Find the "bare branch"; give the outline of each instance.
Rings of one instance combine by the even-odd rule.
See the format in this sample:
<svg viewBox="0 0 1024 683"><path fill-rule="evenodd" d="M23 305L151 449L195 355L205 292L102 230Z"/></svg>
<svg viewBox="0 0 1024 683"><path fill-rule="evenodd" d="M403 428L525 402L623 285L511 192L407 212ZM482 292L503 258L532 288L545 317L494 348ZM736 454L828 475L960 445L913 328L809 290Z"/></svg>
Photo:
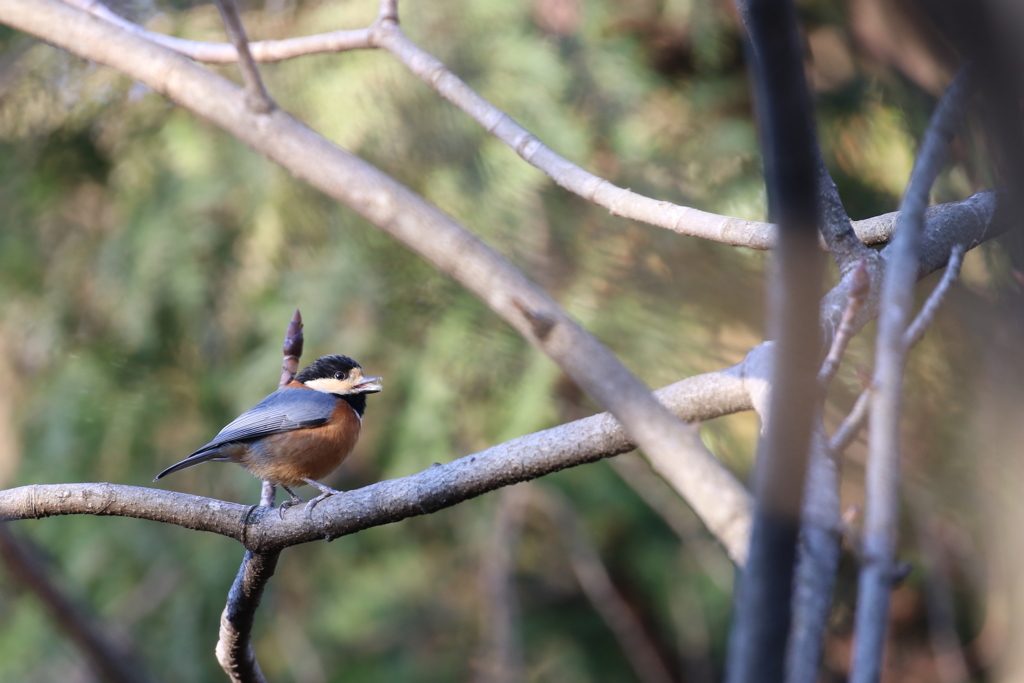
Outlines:
<svg viewBox="0 0 1024 683"><path fill-rule="evenodd" d="M281 550L273 549L263 552L246 551L229 593L221 618L218 640L215 650L218 661L233 683L266 683L251 646L251 630L266 584L273 575ZM297 308L287 327L283 345L282 373L279 380L279 388L283 388L293 380L297 372L304 345L303 328L301 313ZM260 506L264 508L274 508L277 489L274 484L264 480L262 487Z"/></svg>
<svg viewBox="0 0 1024 683"><path fill-rule="evenodd" d="M239 59L239 64L247 94L247 104L254 113L264 114L270 112L275 106L263 82L258 69L249 50L248 41L238 10L233 0L215 0L229 39L234 46Z"/></svg>
<svg viewBox="0 0 1024 683"><path fill-rule="evenodd" d="M498 488L633 450L635 446L611 415L603 413L518 438L402 479L385 481L329 498L315 508L313 518L289 512L282 517L264 508L229 503L177 492L110 484L72 484L28 486L0 491L0 521L41 518L54 515L87 514L121 516L170 523L196 530L208 531L239 540L249 550L264 551L327 538L333 538L443 509ZM684 421L699 421L750 409L751 384L763 385L766 354L752 352L743 363L722 371L689 378L659 390L655 395ZM734 557L744 555L746 538L740 537L724 545ZM737 516L737 527L741 529L748 504L725 512Z"/></svg>
<svg viewBox="0 0 1024 683"><path fill-rule="evenodd" d="M394 54L409 65L414 62L419 66L412 71L452 103L493 133L488 126L507 118L509 139L525 141L527 136L543 148L541 143L448 71L444 65L410 41L397 27L383 27L384 22L398 22L394 3L385 2L374 25L365 29L345 30L309 36L249 43L249 49L256 62L276 62L307 55L376 48L382 36L393 29L399 32L395 39L399 51ZM614 214L672 230L681 234L696 236L731 245L763 250L774 248L777 242L776 225L717 215L649 198L618 188L574 165L549 150L546 166L527 160L550 176L566 189L592 201L592 197L572 189L578 185L587 193L600 186L613 201L607 207ZM821 161L822 177L819 182L823 208L823 225L831 228L823 236L830 249L839 254L855 254L858 260L864 254L853 242L869 246L885 244L891 239L898 213L887 214L851 223L854 235L850 238L845 226L851 225L839 199L835 187ZM225 64L237 62L239 55L232 44L185 40L149 31L117 15L98 0L63 0L68 4L78 7L123 29L200 62ZM627 213L615 197L620 191L627 207L635 197L638 208ZM549 168L569 177L565 185L552 175ZM955 202L928 210L929 214L959 205Z"/></svg>
<svg viewBox="0 0 1024 683"><path fill-rule="evenodd" d="M728 244L759 249L770 249L774 242L774 231L766 224L718 215L649 198L619 187L585 170L554 152L510 117L482 97L451 72L438 60L410 40L395 23L385 21L374 25L373 42L390 52L439 94L474 119L490 133L509 146L526 161L548 175L561 187L609 210L611 214L637 220L687 235L701 237Z"/></svg>
<svg viewBox="0 0 1024 683"><path fill-rule="evenodd" d="M888 261L883 287L870 418L863 553L865 562L861 569L851 676L852 683L874 683L879 680L888 618L898 514L899 445L903 374L907 347L904 341L919 265L918 252L930 190L944 163L950 142L963 116L971 86L969 69L964 68L937 107L925 136L904 200L897 234Z"/></svg>
<svg viewBox="0 0 1024 683"><path fill-rule="evenodd" d="M283 40L268 40L248 43L249 51L256 62L277 62L311 54L340 52L359 49L371 49L370 28L353 30L344 30ZM234 63L238 61L238 52L233 44L187 40L150 31L116 14L98 0L63 0L68 4L84 10L129 32L200 62L219 64Z"/></svg>
<svg viewBox="0 0 1024 683"><path fill-rule="evenodd" d="M845 310L838 330L833 338L829 352L818 374L818 381L823 389L830 383L838 369L847 347L855 332L855 321L870 291L870 278L867 265L867 259L861 259L853 277L849 291L847 306Z"/></svg>
<svg viewBox="0 0 1024 683"><path fill-rule="evenodd" d="M734 599L734 618L729 647L727 679L730 683L783 680L786 646L790 628L793 575L812 428L820 393L817 380L820 356L819 309L824 271L823 259L817 243L821 215L817 188L822 170L814 136L810 98L805 81L795 9L789 0L751 0L738 3L754 50L753 69L770 205L779 222L779 246L775 254L769 298L769 326L777 347L773 364L769 410L755 465L755 509L748 564L742 572Z"/></svg>
<svg viewBox="0 0 1024 683"><path fill-rule="evenodd" d="M748 493L719 462L693 446L692 432L654 399L651 394L603 345L571 319L553 300L518 269L437 208L363 160L339 148L279 109L257 116L246 107L244 94L232 83L163 48L55 0L1 0L0 17L2 21L98 63L112 66L218 125L307 182L340 201L427 259L433 266L467 288L554 361L585 391L612 413L654 463L683 461L687 477L680 492L719 538L738 537L744 520L734 512L745 508Z"/></svg>
<svg viewBox="0 0 1024 683"><path fill-rule="evenodd" d="M869 411L871 393L870 389L865 389L858 397L853 408L836 431L829 443L829 451L833 458L837 458L851 445L867 422Z"/></svg>
<svg viewBox="0 0 1024 683"><path fill-rule="evenodd" d="M939 283L932 292L910 326L904 332L902 341L904 348L908 350L920 341L933 320L949 289L959 275L963 260L964 248L960 243L952 248L947 267Z"/></svg>
<svg viewBox="0 0 1024 683"><path fill-rule="evenodd" d="M846 273L869 255L870 251L860 240L843 205L836 186L825 164L815 137L815 152L817 167L817 178L819 209L820 213L819 230L841 273Z"/></svg>
<svg viewBox="0 0 1024 683"><path fill-rule="evenodd" d="M831 612L832 595L841 557L842 523L839 493L839 474L837 464L829 455L827 440L820 418L816 424L811 446L809 468L805 488L800 537L799 557L794 579L793 614L786 659L786 683L816 683L822 655L824 635Z"/></svg>
<svg viewBox="0 0 1024 683"><path fill-rule="evenodd" d="M144 683L150 679L134 654L128 651L127 643L114 641L104 626L61 591L48 577L48 569L36 554L36 548L25 539L20 539L4 524L0 523L0 555L9 574L38 598L53 620L78 647L94 672L104 680L114 683Z"/></svg>
<svg viewBox="0 0 1024 683"><path fill-rule="evenodd" d="M548 516L560 534L567 549L574 572L587 598L618 641L620 648L630 663L638 679L643 683L672 683L672 679L659 655L630 606L615 587L597 551L589 541L580 521L571 504L554 490L534 488L531 492L531 502Z"/></svg>
<svg viewBox="0 0 1024 683"><path fill-rule="evenodd" d="M215 650L218 662L233 683L266 683L251 646L251 633L256 611L260 603L266 584L273 575L280 555L279 549L262 552L247 550L239 570L229 592L227 603L221 617L219 635Z"/></svg>

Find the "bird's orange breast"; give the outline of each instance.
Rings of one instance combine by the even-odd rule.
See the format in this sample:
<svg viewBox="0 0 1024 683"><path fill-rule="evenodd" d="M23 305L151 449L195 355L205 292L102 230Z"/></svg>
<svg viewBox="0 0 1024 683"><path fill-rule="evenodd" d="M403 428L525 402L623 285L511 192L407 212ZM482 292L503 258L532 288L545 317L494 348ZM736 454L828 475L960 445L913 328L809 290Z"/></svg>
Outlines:
<svg viewBox="0 0 1024 683"><path fill-rule="evenodd" d="M343 400L339 400L327 423L317 427L305 428L268 436L252 444L236 460L256 476L272 483L292 487L304 484L304 479L319 480L334 471L352 451L359 437L361 422L354 410Z"/></svg>

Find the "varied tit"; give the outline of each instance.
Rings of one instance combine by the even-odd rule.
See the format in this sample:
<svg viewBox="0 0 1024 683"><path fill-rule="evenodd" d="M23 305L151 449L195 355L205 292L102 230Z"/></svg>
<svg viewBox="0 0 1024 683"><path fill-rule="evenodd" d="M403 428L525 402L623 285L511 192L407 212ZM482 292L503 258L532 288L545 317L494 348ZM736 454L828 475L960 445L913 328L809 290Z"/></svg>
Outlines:
<svg viewBox="0 0 1024 683"><path fill-rule="evenodd" d="M325 498L338 492L318 482L338 467L352 451L359 437L367 394L381 392L381 377L365 377L359 364L344 355L330 355L319 358L296 375L293 381L273 393L222 429L216 438L183 460L158 474L155 481L171 473L210 461L228 461L238 463L262 480L281 486L293 499L283 504L282 509L302 501L291 489L307 483L319 489L322 493L310 502L308 510Z"/></svg>

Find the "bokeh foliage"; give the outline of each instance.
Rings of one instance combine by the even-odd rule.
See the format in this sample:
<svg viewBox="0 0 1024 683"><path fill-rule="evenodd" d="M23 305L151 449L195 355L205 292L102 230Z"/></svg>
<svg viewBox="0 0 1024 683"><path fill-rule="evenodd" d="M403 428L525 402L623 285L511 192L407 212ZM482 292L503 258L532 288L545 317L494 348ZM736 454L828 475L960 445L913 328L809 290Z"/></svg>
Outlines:
<svg viewBox="0 0 1024 683"><path fill-rule="evenodd" d="M593 404L484 306L389 238L217 130L137 84L6 30L0 39L0 321L0 486L94 480L143 485L275 387L283 330L295 306L306 318L306 358L342 351L385 378L385 392L371 398L360 446L329 483L347 489L418 470L596 410ZM765 255L717 245L617 219L565 193L383 53L369 51L308 57L262 68L270 90L284 108L423 194L524 268L653 387L732 363L761 339ZM404 30L476 89L569 159L635 191L720 213L763 221L765 200L741 40L728 6L694 0L625 2L457 0L402 5ZM258 617L255 644L264 672L280 681L449 681L470 679L479 646L479 566L492 528L493 494L438 514L286 551ZM153 672L162 680L221 681L213 653L219 615L242 550L230 540L141 521L79 517L18 524L45 547L66 587L131 636ZM730 599L728 566L720 556L701 562L608 466L600 463L551 476L539 485L560 487L575 504L610 570L674 670L715 675L724 653ZM842 3L805 3L808 31L829 31L855 67L820 96L821 137L854 218L895 210L931 100L904 80L856 61ZM528 672L536 681L626 681L635 675L573 579L564 551L543 521L530 514L517 561ZM69 680L83 665L29 596L0 581L0 681ZM278 38L367 25L376 13L374 2L270 2L244 15L252 38ZM214 6L139 2L118 9L152 28L195 39L223 40ZM213 464L179 473L159 485L239 502L257 500L259 483L239 468ZM737 473L746 477L758 431L751 415L706 424L705 440ZM970 186L962 172L944 179L939 199L963 197ZM837 401L846 406L858 389L854 373L845 372ZM931 361L932 386L947 382L942 359Z"/></svg>

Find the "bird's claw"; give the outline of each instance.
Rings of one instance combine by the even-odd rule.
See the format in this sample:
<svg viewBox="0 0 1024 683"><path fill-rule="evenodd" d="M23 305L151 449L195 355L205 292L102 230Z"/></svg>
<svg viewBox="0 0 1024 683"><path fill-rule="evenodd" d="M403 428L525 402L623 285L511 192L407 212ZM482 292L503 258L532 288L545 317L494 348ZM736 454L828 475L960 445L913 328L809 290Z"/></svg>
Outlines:
<svg viewBox="0 0 1024 683"><path fill-rule="evenodd" d="M333 495L343 493L310 479L305 479L306 483L314 486L321 491L320 495L310 500L306 507L306 515L311 518L313 508L321 501Z"/></svg>
<svg viewBox="0 0 1024 683"><path fill-rule="evenodd" d="M291 496L291 500L282 502L279 508L279 517L283 520L283 515L285 510L304 501L291 490L291 489L286 486L282 485L282 488Z"/></svg>

